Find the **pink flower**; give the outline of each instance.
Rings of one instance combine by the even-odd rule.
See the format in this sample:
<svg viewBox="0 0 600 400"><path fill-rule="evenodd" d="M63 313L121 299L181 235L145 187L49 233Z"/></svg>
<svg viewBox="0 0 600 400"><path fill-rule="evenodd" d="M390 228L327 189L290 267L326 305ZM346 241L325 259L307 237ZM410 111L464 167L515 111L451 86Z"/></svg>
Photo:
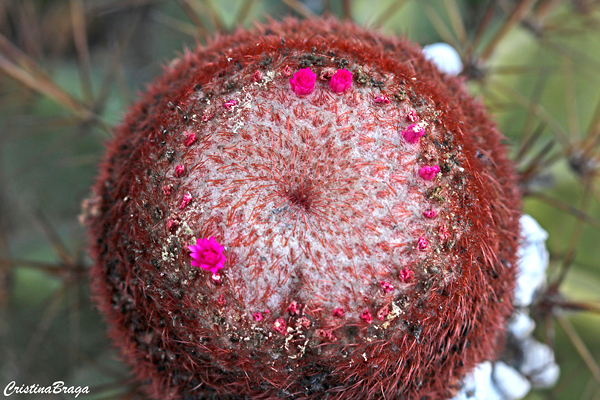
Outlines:
<svg viewBox="0 0 600 400"><path fill-rule="evenodd" d="M347 90L351 87L352 83L352 73L345 69L341 69L334 74L329 82L329 86L332 91L337 93L341 93Z"/></svg>
<svg viewBox="0 0 600 400"><path fill-rule="evenodd" d="M372 315L368 309L365 309L361 314L361 318L366 322L370 324L373 320L373 319Z"/></svg>
<svg viewBox="0 0 600 400"><path fill-rule="evenodd" d="M316 74L309 69L311 68L304 68L296 72L289 80L291 87L295 94L300 95L305 95L310 94L314 90L316 78Z"/></svg>
<svg viewBox="0 0 600 400"><path fill-rule="evenodd" d="M257 321L257 322L262 320L263 318L263 317L262 313L258 312L252 314L254 320Z"/></svg>
<svg viewBox="0 0 600 400"><path fill-rule="evenodd" d="M175 176L178 177L182 176L185 171L185 166L183 165L177 165L175 168Z"/></svg>
<svg viewBox="0 0 600 400"><path fill-rule="evenodd" d="M195 132L184 132L184 134L186 137L186 138L184 142L185 146L190 146L195 142L196 138Z"/></svg>
<svg viewBox="0 0 600 400"><path fill-rule="evenodd" d="M386 293L390 292L394 290L394 288L389 282L385 281L381 281L380 284L382 288Z"/></svg>
<svg viewBox="0 0 600 400"><path fill-rule="evenodd" d="M412 144L416 143L419 139L421 137L425 134L425 131L423 127L417 124L411 124L407 129L402 132L402 135L407 142Z"/></svg>
<svg viewBox="0 0 600 400"><path fill-rule="evenodd" d="M344 317L345 312L344 311L342 308L335 308L333 311L333 316L338 317Z"/></svg>
<svg viewBox="0 0 600 400"><path fill-rule="evenodd" d="M187 247L191 251L192 263L191 261L192 266L199 267L211 271L214 275L223 267L226 260L225 256L223 254L224 247L217 242L213 237L207 238L209 239L203 238L198 240L196 245L191 245Z"/></svg>
<svg viewBox="0 0 600 400"><path fill-rule="evenodd" d="M400 279L402 282L406 282L409 281L413 273L412 271L407 268L405 268L401 270L399 274Z"/></svg>
<svg viewBox="0 0 600 400"><path fill-rule="evenodd" d="M419 171L419 176L424 179L428 181L434 178L434 177L440 170L439 166L435 165L433 166L426 166L422 167Z"/></svg>
<svg viewBox="0 0 600 400"><path fill-rule="evenodd" d="M429 245L429 244L426 238L422 236L420 236L417 243L418 249L422 251L427 249Z"/></svg>

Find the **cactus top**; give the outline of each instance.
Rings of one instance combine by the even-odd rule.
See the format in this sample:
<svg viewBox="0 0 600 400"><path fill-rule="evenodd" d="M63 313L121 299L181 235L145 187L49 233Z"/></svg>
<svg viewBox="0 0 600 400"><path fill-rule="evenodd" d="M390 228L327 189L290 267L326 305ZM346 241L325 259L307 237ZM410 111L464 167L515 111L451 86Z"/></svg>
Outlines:
<svg viewBox="0 0 600 400"><path fill-rule="evenodd" d="M221 38L173 62L130 110L110 143L94 190L96 207L89 220L93 259L93 294L110 327L110 334L151 395L158 398L240 398L243 394L260 398L324 398L334 399L451 397L462 375L476 363L494 357L511 304L518 231L519 200L514 174L497 132L481 107L465 93L459 80L439 73L414 45L332 20L298 21L290 20Z"/></svg>

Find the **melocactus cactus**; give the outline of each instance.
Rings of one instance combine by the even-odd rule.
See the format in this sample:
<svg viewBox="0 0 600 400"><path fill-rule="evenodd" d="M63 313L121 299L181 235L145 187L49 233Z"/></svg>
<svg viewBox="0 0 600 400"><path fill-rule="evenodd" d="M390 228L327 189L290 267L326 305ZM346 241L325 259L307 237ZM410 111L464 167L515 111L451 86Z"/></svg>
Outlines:
<svg viewBox="0 0 600 400"><path fill-rule="evenodd" d="M503 325L510 314L518 233L519 199L512 167L506 158L500 135L479 104L466 95L459 79L442 75L413 44L332 20L288 21L221 38L173 62L128 112L109 145L94 191L95 201L88 222L92 239L92 289L96 301L109 326L110 335L151 396L158 398L214 398L445 399L455 394L462 376L477 363L494 357L502 343Z"/></svg>

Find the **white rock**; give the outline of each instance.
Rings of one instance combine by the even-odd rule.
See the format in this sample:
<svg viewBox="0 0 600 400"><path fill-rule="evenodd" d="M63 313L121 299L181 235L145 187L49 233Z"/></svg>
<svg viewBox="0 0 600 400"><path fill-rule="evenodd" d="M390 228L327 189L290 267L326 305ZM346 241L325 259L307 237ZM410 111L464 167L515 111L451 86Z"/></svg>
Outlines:
<svg viewBox="0 0 600 400"><path fill-rule="evenodd" d="M534 387L548 387L554 385L558 377L559 371L558 365L556 364L553 352L551 348L545 344L539 342L532 338L524 340L521 350L523 351L523 360L519 368L520 372L529 378Z"/></svg>
<svg viewBox="0 0 600 400"><path fill-rule="evenodd" d="M530 380L533 386L533 387L542 389L549 388L554 386L558 380L560 373L560 369L557 363L554 363L547 365L544 370L532 376L530 376Z"/></svg>
<svg viewBox="0 0 600 400"><path fill-rule="evenodd" d="M428 45L423 48L423 52L426 58L433 62L442 72L456 76L462 71L463 65L460 57L457 51L451 46L445 43L433 43L435 44Z"/></svg>
<svg viewBox="0 0 600 400"><path fill-rule="evenodd" d="M528 215L523 215L520 220L522 239L518 252L518 269L519 269L513 304L518 307L527 307L532 303L535 293L542 288L545 283L545 275L549 260L549 254L545 246L545 241L548 235L532 217Z"/></svg>
<svg viewBox="0 0 600 400"><path fill-rule="evenodd" d="M499 361L494 364L492 376L495 385L505 400L516 400L521 399L526 396L531 389L531 383L515 369L507 365L503 361Z"/></svg>
<svg viewBox="0 0 600 400"><path fill-rule="evenodd" d="M508 324L508 331L513 334L516 339L521 340L531 335L535 327L535 323L527 314L522 311L518 311L512 317Z"/></svg>

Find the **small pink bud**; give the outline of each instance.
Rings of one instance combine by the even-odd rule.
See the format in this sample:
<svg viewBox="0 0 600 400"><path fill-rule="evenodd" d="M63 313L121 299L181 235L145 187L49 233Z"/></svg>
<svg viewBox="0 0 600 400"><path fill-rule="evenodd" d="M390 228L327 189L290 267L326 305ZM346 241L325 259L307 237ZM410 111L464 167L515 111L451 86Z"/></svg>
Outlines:
<svg viewBox="0 0 600 400"><path fill-rule="evenodd" d="M336 339L331 330L318 329L316 332L318 336L327 340L331 341L335 341Z"/></svg>
<svg viewBox="0 0 600 400"><path fill-rule="evenodd" d="M311 324L312 324L310 320L306 317L300 317L296 322L296 326L298 327L302 327L306 329L310 328Z"/></svg>
<svg viewBox="0 0 600 400"><path fill-rule="evenodd" d="M185 146L190 146L195 142L196 138L195 132L185 132L184 134L186 137L184 141Z"/></svg>
<svg viewBox="0 0 600 400"><path fill-rule="evenodd" d="M394 288L390 283L385 281L381 281L380 284L384 292L388 293L394 290Z"/></svg>
<svg viewBox="0 0 600 400"><path fill-rule="evenodd" d="M437 216L437 212L433 209L429 210L427 210L423 212L423 215L427 218L432 219L436 217Z"/></svg>
<svg viewBox="0 0 600 400"><path fill-rule="evenodd" d="M185 166L183 165L177 165L175 168L175 176L177 177L181 177L185 171Z"/></svg>
<svg viewBox="0 0 600 400"><path fill-rule="evenodd" d="M218 305L222 306L226 305L227 302L226 299L225 299L223 294L220 294L217 302L218 304Z"/></svg>
<svg viewBox="0 0 600 400"><path fill-rule="evenodd" d="M333 316L338 317L344 317L345 313L343 309L341 308L335 308L333 311Z"/></svg>
<svg viewBox="0 0 600 400"><path fill-rule="evenodd" d="M316 74L309 69L311 68L305 68L298 71L289 80L292 89L296 95L307 95L313 92L315 85L316 78Z"/></svg>
<svg viewBox="0 0 600 400"><path fill-rule="evenodd" d="M257 322L262 320L263 318L263 317L262 313L258 312L252 314L254 320L257 321Z"/></svg>
<svg viewBox="0 0 600 400"><path fill-rule="evenodd" d="M173 186L169 184L165 185L164 185L162 189L164 195L169 195L173 193Z"/></svg>
<svg viewBox="0 0 600 400"><path fill-rule="evenodd" d="M381 95L381 96L374 98L373 102L374 101L376 103L386 104L390 104L390 100L389 99L386 95Z"/></svg>
<svg viewBox="0 0 600 400"><path fill-rule="evenodd" d="M285 320L282 318L278 318L273 324L273 329L278 332L285 335L287 326Z"/></svg>
<svg viewBox="0 0 600 400"><path fill-rule="evenodd" d="M389 313L389 309L388 306L383 306L377 313L377 317L379 320L383 320Z"/></svg>
<svg viewBox="0 0 600 400"><path fill-rule="evenodd" d="M412 124L402 132L402 135L407 142L412 144L417 143L417 142L421 136L422 137L425 133L425 131L423 127L417 124Z"/></svg>
<svg viewBox="0 0 600 400"><path fill-rule="evenodd" d="M418 239L418 244L417 242L418 249L422 251L427 249L429 245L429 244L426 238L422 236L421 235Z"/></svg>
<svg viewBox="0 0 600 400"><path fill-rule="evenodd" d="M224 103L223 105L227 110L231 110L233 108L237 105L237 101L235 100L231 100L229 101Z"/></svg>
<svg viewBox="0 0 600 400"><path fill-rule="evenodd" d="M291 69L289 65L286 65L283 70L283 73L285 77L289 77L291 73Z"/></svg>
<svg viewBox="0 0 600 400"><path fill-rule="evenodd" d="M256 82L260 82L262 79L262 75L260 71L261 70L256 70L253 76L253 80Z"/></svg>
<svg viewBox="0 0 600 400"><path fill-rule="evenodd" d="M335 73L335 69L331 68L324 68L321 72L319 76L319 79L325 81L329 81Z"/></svg>
<svg viewBox="0 0 600 400"><path fill-rule="evenodd" d="M408 268L405 268L401 270L399 274L400 279L403 283L406 282L410 280L413 274L413 271L409 270Z"/></svg>
<svg viewBox="0 0 600 400"><path fill-rule="evenodd" d="M373 321L373 319L372 315L368 309L365 309L361 314L361 318L366 322L369 324Z"/></svg>
<svg viewBox="0 0 600 400"><path fill-rule="evenodd" d="M440 170L439 166L435 165L433 166L423 166L419 171L419 176L424 179L429 181L430 180L434 178L434 177Z"/></svg>
<svg viewBox="0 0 600 400"><path fill-rule="evenodd" d="M212 273L211 280L216 284L221 284L222 282L222 278L220 274L216 273L214 273L213 275Z"/></svg>
<svg viewBox="0 0 600 400"><path fill-rule="evenodd" d="M415 110L410 110L407 115L407 119L411 122L418 122L420 118Z"/></svg>
<svg viewBox="0 0 600 400"><path fill-rule="evenodd" d="M168 231L173 232L179 225L179 221L173 219L169 219L166 226Z"/></svg>
<svg viewBox="0 0 600 400"><path fill-rule="evenodd" d="M189 192L184 195L182 200L179 206L180 209L183 209L190 203L192 199L192 196Z"/></svg>
<svg viewBox="0 0 600 400"><path fill-rule="evenodd" d="M213 118L214 114L215 113L212 113L208 110L204 110L202 115L201 119L203 122L207 122Z"/></svg>
<svg viewBox="0 0 600 400"><path fill-rule="evenodd" d="M288 309L289 313L292 315L299 315L300 313L300 306L296 301L292 301L289 306Z"/></svg>
<svg viewBox="0 0 600 400"><path fill-rule="evenodd" d="M329 86L332 91L336 93L341 93L347 90L351 87L352 83L352 73L345 69L341 69L334 74L329 82Z"/></svg>

